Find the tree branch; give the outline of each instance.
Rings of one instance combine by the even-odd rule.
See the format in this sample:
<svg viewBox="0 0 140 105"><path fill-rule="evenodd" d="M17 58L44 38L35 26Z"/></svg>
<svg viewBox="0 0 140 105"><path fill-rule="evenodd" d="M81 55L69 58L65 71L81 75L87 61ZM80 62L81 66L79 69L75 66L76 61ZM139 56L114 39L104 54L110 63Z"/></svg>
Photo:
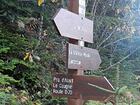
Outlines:
<svg viewBox="0 0 140 105"><path fill-rule="evenodd" d="M113 34L116 30L117 29L117 25L107 38L104 39L97 47L98 50L99 48L100 47L101 47L103 43L105 43Z"/></svg>
<svg viewBox="0 0 140 105"><path fill-rule="evenodd" d="M104 48L109 46L110 45L111 45L120 41L131 38L133 37L124 37L126 38L122 38L112 42L107 44L103 46Z"/></svg>
<svg viewBox="0 0 140 105"><path fill-rule="evenodd" d="M92 7L91 13L92 15L90 16L93 16L94 9L96 4L96 0L95 0Z"/></svg>
<svg viewBox="0 0 140 105"><path fill-rule="evenodd" d="M114 7L116 0L113 0L112 8L114 8Z"/></svg>
<svg viewBox="0 0 140 105"><path fill-rule="evenodd" d="M112 65L101 71L106 71L113 67L117 65L129 57L133 54L138 50L140 49L140 47L137 48L131 53L124 57L120 60Z"/></svg>

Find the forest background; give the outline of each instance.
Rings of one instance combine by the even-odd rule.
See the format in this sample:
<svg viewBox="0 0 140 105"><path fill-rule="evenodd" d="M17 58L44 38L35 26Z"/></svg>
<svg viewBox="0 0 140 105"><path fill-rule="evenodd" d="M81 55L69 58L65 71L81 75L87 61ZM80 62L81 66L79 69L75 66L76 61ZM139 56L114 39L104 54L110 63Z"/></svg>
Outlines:
<svg viewBox="0 0 140 105"><path fill-rule="evenodd" d="M65 105L67 98L60 98L52 97L51 93L52 75L55 73L66 73L65 62L64 49L66 44L68 40L67 38L62 38L58 32L52 20L52 19L56 12L60 8L67 8L68 0L45 0L43 8L37 5L37 1L33 0L1 0L0 7L0 105ZM118 104L122 105L122 103L128 105L140 105L140 97L139 93L140 83L140 43L140 33L139 29L140 19L140 0L86 0L86 17L93 20L94 26L93 31L94 43L90 44L86 43L86 47L93 48L99 50L102 61L99 69L95 71L90 71L92 70L85 71L85 75L91 75L106 76L110 81L114 87L116 91L119 90L117 93L119 99L117 101ZM102 103L89 101L84 104L89 105L102 105ZM42 21L41 16L44 16Z"/></svg>

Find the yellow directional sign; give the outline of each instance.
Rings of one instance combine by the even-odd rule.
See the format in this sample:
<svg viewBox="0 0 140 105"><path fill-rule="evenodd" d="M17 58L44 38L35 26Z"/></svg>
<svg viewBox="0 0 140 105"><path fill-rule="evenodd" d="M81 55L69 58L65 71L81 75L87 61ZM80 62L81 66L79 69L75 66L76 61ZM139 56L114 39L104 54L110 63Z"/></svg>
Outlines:
<svg viewBox="0 0 140 105"><path fill-rule="evenodd" d="M43 0L37 0L38 6L42 6L40 5L45 1Z"/></svg>

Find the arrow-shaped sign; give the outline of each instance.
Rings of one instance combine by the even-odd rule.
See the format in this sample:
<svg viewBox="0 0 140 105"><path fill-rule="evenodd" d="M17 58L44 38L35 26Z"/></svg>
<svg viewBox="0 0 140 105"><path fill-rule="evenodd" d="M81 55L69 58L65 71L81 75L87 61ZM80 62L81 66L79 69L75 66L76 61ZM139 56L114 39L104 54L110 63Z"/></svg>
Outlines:
<svg viewBox="0 0 140 105"><path fill-rule="evenodd" d="M79 96L81 95L83 99L87 100L91 100L102 101L102 102L106 100L109 97L115 93L114 91L113 93L114 89L110 82L108 81L106 77L89 76L88 76L76 76L74 82L73 86L74 86L73 88L74 92L73 90L74 94L77 90L79 94Z"/></svg>
<svg viewBox="0 0 140 105"><path fill-rule="evenodd" d="M80 16L77 14L71 12L65 9L60 9L59 11L54 18L54 21L61 35L66 37L75 39L80 40L82 40L88 42L93 43L93 21L90 20L84 17Z"/></svg>
<svg viewBox="0 0 140 105"><path fill-rule="evenodd" d="M53 84L52 88L53 87L52 91L54 96L62 96L67 97L78 98L82 97L82 99L89 100L104 101L109 97L113 95L114 95L114 89L110 82L106 79L106 77L89 76L82 76L72 75L56 74L53 78Z"/></svg>
<svg viewBox="0 0 140 105"><path fill-rule="evenodd" d="M67 50L68 54L67 52L68 64L67 62L68 66L68 69L76 69L91 70L96 70L98 69L100 64L101 64L101 60L98 50L85 47L83 47L76 45L72 44L68 44L68 52Z"/></svg>

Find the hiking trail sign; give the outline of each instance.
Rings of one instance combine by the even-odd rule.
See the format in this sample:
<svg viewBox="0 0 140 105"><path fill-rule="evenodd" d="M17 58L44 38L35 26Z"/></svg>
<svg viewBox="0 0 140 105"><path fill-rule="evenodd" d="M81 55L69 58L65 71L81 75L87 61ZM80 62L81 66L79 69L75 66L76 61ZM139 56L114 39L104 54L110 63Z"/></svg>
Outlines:
<svg viewBox="0 0 140 105"><path fill-rule="evenodd" d="M72 40L70 40L66 47L67 51L67 64L68 74L56 74L53 76L53 80L52 89L53 96L64 97L68 97L68 105L83 105L84 100L94 100L103 102L111 96L115 94L113 94L114 89L110 82L105 78L107 77L88 76L84 76L84 70L96 70L98 69L100 64L101 64L101 59L98 50L85 47L84 46L84 41L86 42L93 43L93 21L86 18L85 17L85 8L86 8L85 4L85 0L70 0L69 5L70 5L69 10L71 10L69 11L68 10L61 8L56 14L53 19L56 26L61 36L63 36L72 39ZM69 12L74 10L75 14L74 12ZM78 13L80 15L76 14L75 13ZM70 44L70 43L74 43L74 44ZM77 44L79 45L75 45L75 44Z"/></svg>
<svg viewBox="0 0 140 105"><path fill-rule="evenodd" d="M76 45L72 44L68 44L67 49L68 47L67 51L68 49L67 58L68 58L67 62L68 60L67 65L68 69L77 69L82 70L80 69L85 70L96 70L98 69L101 62L101 60L98 50L85 47L83 47Z"/></svg>
<svg viewBox="0 0 140 105"><path fill-rule="evenodd" d="M60 32L61 36L65 36L66 37L75 39L80 40L82 40L88 42L93 43L93 21L90 20L84 17L80 16L79 15L69 11L65 9L63 9L61 8L54 18L54 21L57 27L59 32Z"/></svg>
<svg viewBox="0 0 140 105"><path fill-rule="evenodd" d="M103 102L104 101L109 97L113 94L112 93L104 91L98 88L99 87L104 88L102 89L106 89L110 91L113 91L114 89L110 82L106 79L106 77L89 76L70 75L61 74L57 74L53 76L53 83L52 85L53 89L52 91L54 96L65 97L79 98L82 97L82 99L87 100L94 100Z"/></svg>

